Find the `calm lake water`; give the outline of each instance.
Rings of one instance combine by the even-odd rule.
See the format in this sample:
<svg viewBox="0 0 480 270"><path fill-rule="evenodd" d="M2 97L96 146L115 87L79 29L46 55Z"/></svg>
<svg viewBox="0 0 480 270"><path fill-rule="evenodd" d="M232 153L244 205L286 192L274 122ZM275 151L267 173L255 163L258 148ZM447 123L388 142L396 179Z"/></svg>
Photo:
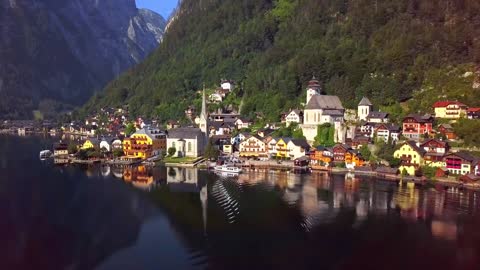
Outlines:
<svg viewBox="0 0 480 270"><path fill-rule="evenodd" d="M433 269L480 269L480 221L479 194L474 192L399 185L363 177L351 178L321 174L302 175L276 172L248 172L237 178L230 178L192 169L146 168L127 169L103 167L62 167L38 160L39 150L51 147L51 139L0 137L0 269L98 269L107 270L130 269Z"/></svg>

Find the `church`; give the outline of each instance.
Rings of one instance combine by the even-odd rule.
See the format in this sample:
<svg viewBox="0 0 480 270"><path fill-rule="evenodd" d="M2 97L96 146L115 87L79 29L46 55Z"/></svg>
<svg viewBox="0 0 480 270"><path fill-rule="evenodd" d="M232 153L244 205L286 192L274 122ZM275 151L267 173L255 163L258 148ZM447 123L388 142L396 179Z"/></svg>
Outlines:
<svg viewBox="0 0 480 270"><path fill-rule="evenodd" d="M345 110L338 96L324 95L319 81L315 77L308 83L307 90L306 104L303 117L304 123L301 127L304 135L309 142L313 142L317 134L317 127L322 124L329 123L335 127L335 141L341 143L345 141L344 129L343 125L344 121Z"/></svg>
<svg viewBox="0 0 480 270"><path fill-rule="evenodd" d="M209 130L208 125L208 119L205 90L203 90L202 104L202 108L200 118L198 123L199 127L188 127L178 128L172 129L168 131L167 144L167 150L171 148L175 148L176 150L174 157L188 157L195 158L204 155L206 147L208 143L208 134Z"/></svg>

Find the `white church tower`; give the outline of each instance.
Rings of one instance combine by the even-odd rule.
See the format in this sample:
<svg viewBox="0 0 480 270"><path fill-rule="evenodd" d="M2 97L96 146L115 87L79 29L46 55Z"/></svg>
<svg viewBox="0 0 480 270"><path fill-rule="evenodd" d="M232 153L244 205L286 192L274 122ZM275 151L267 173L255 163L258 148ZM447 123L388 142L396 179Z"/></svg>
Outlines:
<svg viewBox="0 0 480 270"><path fill-rule="evenodd" d="M209 135L208 124L208 118L207 109L206 96L205 87L204 85L202 101L202 107L199 122L199 127L201 131L205 134L205 138L208 139Z"/></svg>
<svg viewBox="0 0 480 270"><path fill-rule="evenodd" d="M321 94L321 86L318 80L313 76L312 80L308 83L307 90L306 104L308 104L308 103L313 96L316 95Z"/></svg>
<svg viewBox="0 0 480 270"><path fill-rule="evenodd" d="M367 121L367 118L371 111L373 105L368 98L365 97L364 96L358 105L358 111L357 116L358 114L358 119L363 121Z"/></svg>

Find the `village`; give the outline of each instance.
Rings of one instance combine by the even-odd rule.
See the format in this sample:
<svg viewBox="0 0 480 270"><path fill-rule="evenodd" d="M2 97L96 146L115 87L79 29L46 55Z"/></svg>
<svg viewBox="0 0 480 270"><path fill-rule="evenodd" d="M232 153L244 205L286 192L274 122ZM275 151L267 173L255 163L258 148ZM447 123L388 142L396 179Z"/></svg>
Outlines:
<svg viewBox="0 0 480 270"><path fill-rule="evenodd" d="M207 108L221 102L236 90L233 81L222 80L220 86L207 96L205 89L199 92L202 102L199 114L193 105L185 109L186 124L174 119L163 123L129 115L128 108L105 108L83 120L64 124L59 128L48 122L34 128L33 123L4 122L2 132L15 132L23 136L36 130L53 134L64 134L62 140L54 146L53 155L58 158L64 157L63 162L91 163L98 162L127 165L140 163L155 164L159 162L173 166L208 166L213 162L219 163L233 161L245 167L263 167L328 171L352 171L391 178L416 177L422 179L434 179L447 182L474 184L480 180L480 159L467 149L460 147L451 147L458 139L451 125L462 118L480 119L480 108L471 108L457 101L439 101L432 105L432 112L406 115L399 124L392 123L388 113L374 110L375 106L366 96L360 101L356 110L345 109L339 97L324 94L319 81L315 77L307 83L305 106L287 111L278 116L282 121L259 126L255 119L244 118L233 108L212 112Z"/></svg>

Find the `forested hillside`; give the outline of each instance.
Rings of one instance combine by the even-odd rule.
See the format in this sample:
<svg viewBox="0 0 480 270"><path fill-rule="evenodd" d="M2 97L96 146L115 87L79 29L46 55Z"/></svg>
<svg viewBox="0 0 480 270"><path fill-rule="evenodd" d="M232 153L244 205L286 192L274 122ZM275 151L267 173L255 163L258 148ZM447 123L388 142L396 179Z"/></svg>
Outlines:
<svg viewBox="0 0 480 270"><path fill-rule="evenodd" d="M475 0L249 0L183 0L178 17L170 27L160 48L144 62L109 84L105 91L92 99L84 109L88 111L102 106L128 104L133 114L160 115L162 119L168 119L189 105L204 82L212 88L222 78L234 79L239 86L237 95L242 99L241 114L248 115L255 111L263 111L268 118L275 119L280 111L300 105L303 100L305 85L314 74L323 82L326 93L339 95L347 107L353 107L366 94L376 105L396 107L399 103L423 92L435 97L437 87L446 88L437 92L444 98L462 99L470 105L480 105L480 89L474 90L472 86L476 75L466 76L452 76L452 72L462 70L474 72L480 61L480 2ZM452 82L447 86L442 85L442 73L460 79L459 83ZM426 109L431 104L409 106L415 109ZM459 85L463 90L452 89Z"/></svg>

